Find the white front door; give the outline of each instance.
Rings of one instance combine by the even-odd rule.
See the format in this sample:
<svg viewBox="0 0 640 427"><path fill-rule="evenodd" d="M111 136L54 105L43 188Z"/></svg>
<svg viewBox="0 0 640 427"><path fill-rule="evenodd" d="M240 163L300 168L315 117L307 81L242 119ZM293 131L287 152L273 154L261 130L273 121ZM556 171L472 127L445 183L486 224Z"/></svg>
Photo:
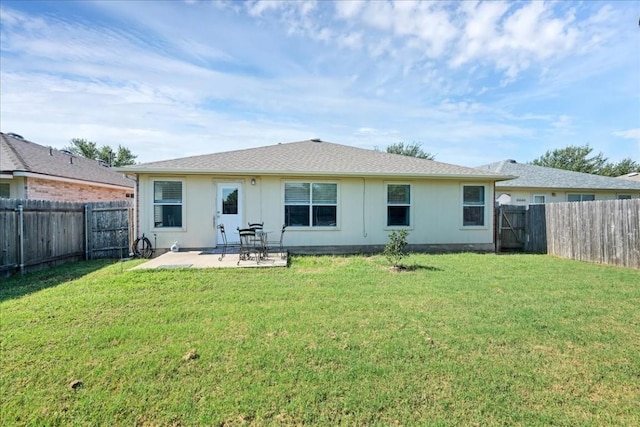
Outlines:
<svg viewBox="0 0 640 427"><path fill-rule="evenodd" d="M237 227L243 228L242 201L242 183L217 183L217 190L216 213L217 225L223 224L225 229L228 241L237 240ZM221 244L222 240L220 230L216 227L217 238L217 242Z"/></svg>

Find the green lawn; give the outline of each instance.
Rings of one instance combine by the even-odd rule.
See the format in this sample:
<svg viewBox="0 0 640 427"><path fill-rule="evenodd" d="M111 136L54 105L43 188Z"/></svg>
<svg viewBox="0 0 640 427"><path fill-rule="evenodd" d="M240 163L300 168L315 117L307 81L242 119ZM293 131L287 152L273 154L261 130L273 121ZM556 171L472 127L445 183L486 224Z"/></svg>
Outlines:
<svg viewBox="0 0 640 427"><path fill-rule="evenodd" d="M565 426L640 425L640 271L556 259L550 256L461 254L457 255L413 255L406 259L410 271L391 272L384 257L293 257L289 269L245 269L128 271L138 261L119 263L91 262L69 265L0 282L1 343L0 394L0 425L185 425L480 425ZM81 381L81 387L70 388L72 381ZM183 359L193 349L197 356Z"/></svg>

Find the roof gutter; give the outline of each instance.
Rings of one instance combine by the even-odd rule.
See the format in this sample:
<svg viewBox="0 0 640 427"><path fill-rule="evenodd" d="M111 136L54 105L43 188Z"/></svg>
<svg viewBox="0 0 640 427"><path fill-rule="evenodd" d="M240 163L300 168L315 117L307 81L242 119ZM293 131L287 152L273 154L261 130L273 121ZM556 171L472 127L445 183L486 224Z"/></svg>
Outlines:
<svg viewBox="0 0 640 427"><path fill-rule="evenodd" d="M517 178L517 176L494 174L487 175L483 174L474 175L458 174L431 174L409 173L374 173L340 172L291 171L280 171L252 170L222 171L195 169L153 168L140 169L136 170L127 168L113 168L117 171L123 173L132 173L149 175L158 174L187 175L217 175L240 176L251 175L274 176L319 176L369 178L396 178L400 177L405 178L423 178L446 179L485 179L497 181L504 181Z"/></svg>

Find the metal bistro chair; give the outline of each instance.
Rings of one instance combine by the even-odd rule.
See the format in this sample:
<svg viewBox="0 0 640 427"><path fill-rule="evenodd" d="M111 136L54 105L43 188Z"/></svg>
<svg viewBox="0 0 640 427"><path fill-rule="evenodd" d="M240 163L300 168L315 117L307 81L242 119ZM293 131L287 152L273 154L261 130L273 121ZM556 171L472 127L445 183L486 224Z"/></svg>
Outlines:
<svg viewBox="0 0 640 427"><path fill-rule="evenodd" d="M220 224L216 227L220 230L220 232L222 239L222 252L221 256L218 258L220 262L221 261L227 253L228 249L235 246L235 247L239 246L239 243L230 243L227 239L224 224Z"/></svg>
<svg viewBox="0 0 640 427"><path fill-rule="evenodd" d="M262 256L266 257L266 253L265 249L266 247L266 243L264 239L264 235L261 233L264 228L264 222L257 223L253 223L249 222L248 224L248 228L256 231L256 235L254 239L254 243L257 247L259 244L262 248L263 252Z"/></svg>
<svg viewBox="0 0 640 427"><path fill-rule="evenodd" d="M240 237L240 246L238 264L239 265L242 260L251 260L251 254L255 252L255 257L257 264L259 264L262 250L261 247L256 245L256 234L255 230L251 229L242 229L238 228L238 232Z"/></svg>
<svg viewBox="0 0 640 427"><path fill-rule="evenodd" d="M272 247L278 247L279 249L281 258L285 260L286 256L283 245L283 237L285 233L286 229L286 224L283 224L280 236L280 239L277 241L267 241L266 244L266 251L267 251Z"/></svg>

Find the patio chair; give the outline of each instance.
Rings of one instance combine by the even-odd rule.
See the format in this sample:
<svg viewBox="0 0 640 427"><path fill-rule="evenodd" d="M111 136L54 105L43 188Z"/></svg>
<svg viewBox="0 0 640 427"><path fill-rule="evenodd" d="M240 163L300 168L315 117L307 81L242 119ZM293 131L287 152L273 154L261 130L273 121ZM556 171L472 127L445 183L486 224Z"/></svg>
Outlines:
<svg viewBox="0 0 640 427"><path fill-rule="evenodd" d="M264 222L257 223L253 223L249 222L248 224L248 228L254 230L263 230L264 224ZM263 236L257 233L255 238L254 239L254 244L256 245L261 244L262 246L263 242L262 240Z"/></svg>
<svg viewBox="0 0 640 427"><path fill-rule="evenodd" d="M216 227L220 230L220 232L222 239L222 253L220 257L217 259L221 262L227 252L227 250L229 246L229 242L228 242L224 226L224 224L220 224Z"/></svg>
<svg viewBox="0 0 640 427"><path fill-rule="evenodd" d="M286 224L283 224L280 236L280 239L277 241L268 241L266 242L267 250L266 248L267 252L270 248L274 247L278 247L280 254L282 259L286 258L286 256L283 245L283 237L286 230Z"/></svg>
<svg viewBox="0 0 640 427"><path fill-rule="evenodd" d="M256 244L256 235L255 230L249 228L247 229L242 229L238 228L238 232L240 237L240 246L238 264L239 265L242 260L251 260L251 254L254 253L257 264L259 264L262 251L262 248L260 244L260 240L258 239Z"/></svg>

